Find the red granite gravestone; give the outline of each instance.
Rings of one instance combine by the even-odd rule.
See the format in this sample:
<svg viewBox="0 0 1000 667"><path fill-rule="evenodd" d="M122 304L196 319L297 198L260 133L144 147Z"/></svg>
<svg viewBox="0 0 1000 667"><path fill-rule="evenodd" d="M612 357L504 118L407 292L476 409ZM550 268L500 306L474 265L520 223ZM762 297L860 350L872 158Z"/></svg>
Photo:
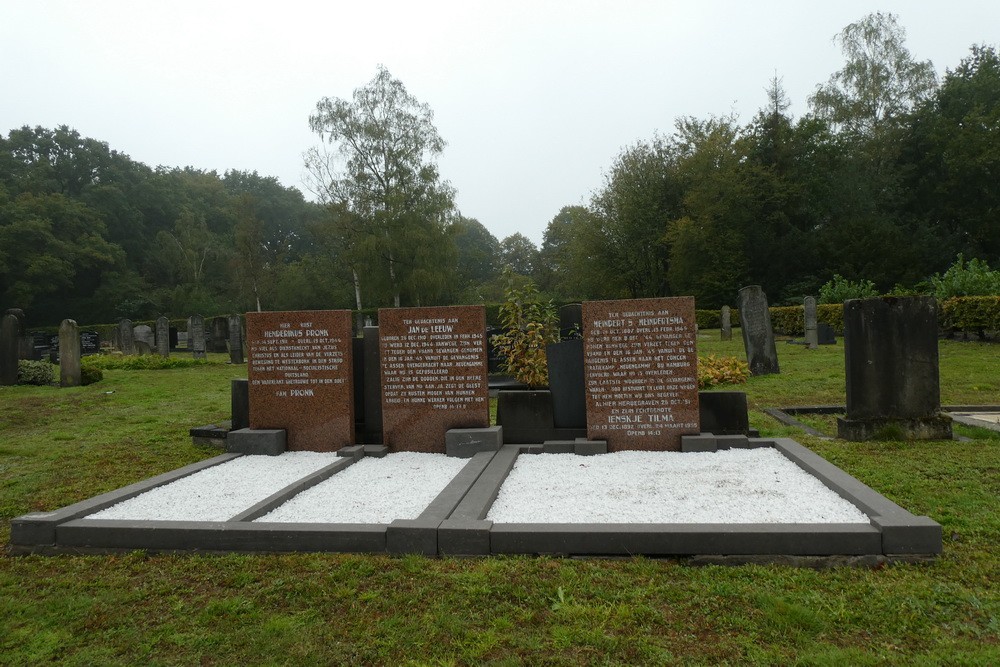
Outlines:
<svg viewBox="0 0 1000 667"><path fill-rule="evenodd" d="M489 426L489 411L485 327L485 309L481 306L455 306L447 307L383 309L379 310L379 340L382 388L383 442L392 451L445 452L445 432L452 428L480 428Z"/></svg>
<svg viewBox="0 0 1000 667"><path fill-rule="evenodd" d="M250 312L246 314L249 391L249 420L251 429L286 429L288 450L334 451L354 443L354 415L352 378L351 311L324 311Z"/></svg>
<svg viewBox="0 0 1000 667"><path fill-rule="evenodd" d="M640 450L662 450L679 451L681 435L700 433L698 395L695 310L693 297L681 297L587 302L583 303L584 356L588 439L607 441L609 451Z"/></svg>

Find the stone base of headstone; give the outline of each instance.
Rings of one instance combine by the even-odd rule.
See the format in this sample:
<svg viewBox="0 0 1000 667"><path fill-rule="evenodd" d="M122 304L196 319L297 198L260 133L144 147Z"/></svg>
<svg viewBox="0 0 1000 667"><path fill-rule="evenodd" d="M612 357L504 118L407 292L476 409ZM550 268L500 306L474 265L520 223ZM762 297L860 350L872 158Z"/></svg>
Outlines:
<svg viewBox="0 0 1000 667"><path fill-rule="evenodd" d="M713 453L718 451L718 444L717 439L713 433L703 433L696 435L681 435L681 453Z"/></svg>
<svg viewBox="0 0 1000 667"><path fill-rule="evenodd" d="M226 439L226 451L230 453L237 453L255 455L268 455L275 456L286 452L286 431L282 429L251 429L247 428L228 432Z"/></svg>
<svg viewBox="0 0 1000 667"><path fill-rule="evenodd" d="M498 391L497 398L497 424L504 426L504 444L536 444L551 440L572 440L578 437L586 436L586 428L555 428L554 423L551 392L544 390L511 391Z"/></svg>
<svg viewBox="0 0 1000 667"><path fill-rule="evenodd" d="M448 430L445 435L445 452L448 457L470 458L478 452L494 452L499 450L503 443L503 426L492 426L483 428L453 429Z"/></svg>
<svg viewBox="0 0 1000 667"><path fill-rule="evenodd" d="M606 440L597 440L577 439L574 444L573 454L584 456L588 456L608 453L608 445Z"/></svg>
<svg viewBox="0 0 1000 667"><path fill-rule="evenodd" d="M850 441L887 440L949 440L953 438L952 419L946 415L940 414L936 416L924 418L893 419L889 418L857 420L837 418L838 438Z"/></svg>
<svg viewBox="0 0 1000 667"><path fill-rule="evenodd" d="M382 458L388 455L389 451L388 447L384 445L374 444L367 444L363 446L365 457Z"/></svg>

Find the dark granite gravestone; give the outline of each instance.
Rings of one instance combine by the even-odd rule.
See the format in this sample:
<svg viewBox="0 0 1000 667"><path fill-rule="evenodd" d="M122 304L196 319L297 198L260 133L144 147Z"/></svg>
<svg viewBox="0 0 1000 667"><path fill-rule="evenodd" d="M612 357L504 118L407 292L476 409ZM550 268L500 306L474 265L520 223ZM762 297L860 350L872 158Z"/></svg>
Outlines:
<svg viewBox="0 0 1000 667"><path fill-rule="evenodd" d="M20 331L17 316L8 313L4 315L0 321L0 385L11 386L17 384L17 378L19 355L19 346Z"/></svg>
<svg viewBox="0 0 1000 667"><path fill-rule="evenodd" d="M134 340L132 322L128 319L122 319L119 323L118 330L119 344L119 348L124 355L132 355L136 354L135 342Z"/></svg>
<svg viewBox="0 0 1000 667"><path fill-rule="evenodd" d="M837 341L833 327L829 324L824 322L817 322L817 341L819 345L831 345L836 344Z"/></svg>
<svg viewBox="0 0 1000 667"><path fill-rule="evenodd" d="M240 364L244 363L242 324L242 318L238 315L231 315L228 319L229 346L230 362L233 364Z"/></svg>
<svg viewBox="0 0 1000 667"><path fill-rule="evenodd" d="M229 329L228 318L224 316L217 316L211 320L211 328L208 347L208 351L215 353L225 353L228 351L227 344L229 337Z"/></svg>
<svg viewBox="0 0 1000 667"><path fill-rule="evenodd" d="M194 315L188 319L188 346L192 353L194 359L202 359L206 358L206 343L204 319L201 315Z"/></svg>
<svg viewBox="0 0 1000 667"><path fill-rule="evenodd" d="M96 331L80 331L80 347L81 355L84 356L100 353L100 332Z"/></svg>
<svg viewBox="0 0 1000 667"><path fill-rule="evenodd" d="M564 340L558 343L549 344L546 348L546 355L548 367L549 388L551 393L553 422L554 428L586 428L586 404L584 384L584 343L581 338Z"/></svg>
<svg viewBox="0 0 1000 667"><path fill-rule="evenodd" d="M730 341L732 337L731 320L731 309L727 304L721 307L720 320L720 337L722 341Z"/></svg>
<svg viewBox="0 0 1000 667"><path fill-rule="evenodd" d="M817 305L815 297L808 296L804 298L804 321L805 343L808 349L816 349L818 345L817 318Z"/></svg>
<svg viewBox="0 0 1000 667"><path fill-rule="evenodd" d="M693 297L680 297L588 302L583 303L585 385L586 389L587 433L590 440L606 440L609 451L638 450L681 450L681 435L700 433L698 397L695 306Z"/></svg>
<svg viewBox="0 0 1000 667"><path fill-rule="evenodd" d="M561 339L578 338L582 336L582 304L578 303L572 303L561 306L559 310L560 334Z"/></svg>
<svg viewBox="0 0 1000 667"><path fill-rule="evenodd" d="M159 316L156 321L155 340L157 354L164 357L168 357L170 351L169 328L169 322L168 318L164 316Z"/></svg>
<svg viewBox="0 0 1000 667"><path fill-rule="evenodd" d="M500 327L487 327L485 334L487 345L487 364L489 373L499 373L503 359L494 341L494 336L501 334L505 331Z"/></svg>
<svg viewBox="0 0 1000 667"><path fill-rule="evenodd" d="M381 364L383 440L389 450L445 453L445 434L449 429L484 428L489 426L489 410L485 331L485 309L481 306L453 306L447 307L379 309L380 360Z"/></svg>
<svg viewBox="0 0 1000 667"><path fill-rule="evenodd" d="M739 311L742 335L749 367L753 376L780 373L771 320L766 296L759 286L753 285L740 289L739 294Z"/></svg>
<svg viewBox="0 0 1000 667"><path fill-rule="evenodd" d="M849 300L844 303L844 336L847 406L846 417L838 419L838 437L854 441L874 439L952 439L951 419L940 412L940 404L937 302L933 297L882 297Z"/></svg>
<svg viewBox="0 0 1000 667"><path fill-rule="evenodd" d="M179 346L179 333L177 328L173 326L169 326L169 346L170 350L176 351Z"/></svg>
<svg viewBox="0 0 1000 667"><path fill-rule="evenodd" d="M745 392L733 391L704 391L699 393L700 422L702 431L716 435L748 435L750 431L748 415L748 406Z"/></svg>
<svg viewBox="0 0 1000 667"><path fill-rule="evenodd" d="M61 323L59 330L60 374L60 387L75 387L81 385L81 356L80 335L77 323L73 320L67 319Z"/></svg>
<svg viewBox="0 0 1000 667"><path fill-rule="evenodd" d="M50 345L48 335L42 332L33 332L30 334L33 350L31 358L33 360L40 360L45 357L48 353Z"/></svg>
<svg viewBox="0 0 1000 667"><path fill-rule="evenodd" d="M364 386L365 378L365 358L364 339L358 336L354 336L351 341L352 345L352 357L354 400L354 418L357 436L358 432L357 427L364 423L365 407L365 390Z"/></svg>
<svg viewBox="0 0 1000 667"><path fill-rule="evenodd" d="M249 416L249 381L246 379L231 379L231 430L236 430L249 428L250 423Z"/></svg>
<svg viewBox="0 0 1000 667"><path fill-rule="evenodd" d="M250 429L261 430L285 429L288 450L334 451L354 443L354 427L351 312L346 310L322 311L250 312L246 314L250 413Z"/></svg>
<svg viewBox="0 0 1000 667"><path fill-rule="evenodd" d="M364 444L381 444L383 440L382 429L382 414L381 371L379 341L379 328L375 326L364 326L363 331L364 359L364 383L363 387L364 395Z"/></svg>

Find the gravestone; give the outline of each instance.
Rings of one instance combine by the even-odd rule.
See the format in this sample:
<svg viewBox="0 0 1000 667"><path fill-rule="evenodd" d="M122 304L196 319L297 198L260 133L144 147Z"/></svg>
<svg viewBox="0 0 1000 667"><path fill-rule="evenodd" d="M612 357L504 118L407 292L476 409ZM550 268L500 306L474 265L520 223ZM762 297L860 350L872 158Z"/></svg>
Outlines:
<svg viewBox="0 0 1000 667"><path fill-rule="evenodd" d="M229 335L229 329L228 318L224 316L218 316L212 319L209 345L208 350L215 353L225 353L228 351L227 346Z"/></svg>
<svg viewBox="0 0 1000 667"><path fill-rule="evenodd" d="M80 331L80 347L81 355L85 356L100 353L100 332L96 331Z"/></svg>
<svg viewBox="0 0 1000 667"><path fill-rule="evenodd" d="M449 307L379 309L380 362L381 366L383 441L390 451L445 452L445 432L454 428L489 428L489 409L485 330L485 309L481 306L453 306Z"/></svg>
<svg viewBox="0 0 1000 667"><path fill-rule="evenodd" d="M587 435L590 440L606 440L609 451L640 450L680 451L682 434L700 434L698 397L695 306L693 297L680 297L588 302L583 303L584 345L584 365L586 389Z"/></svg>
<svg viewBox="0 0 1000 667"><path fill-rule="evenodd" d="M832 345L837 343L834 329L830 324L823 322L818 322L817 327L817 336L819 345Z"/></svg>
<svg viewBox="0 0 1000 667"><path fill-rule="evenodd" d="M168 357L170 351L169 322L168 318L164 316L159 316L156 321L156 333L155 338L157 354L164 357Z"/></svg>
<svg viewBox="0 0 1000 667"><path fill-rule="evenodd" d="M818 345L817 320L817 305L815 297L808 296L804 298L804 320L805 342L808 349L816 349Z"/></svg>
<svg viewBox="0 0 1000 667"><path fill-rule="evenodd" d="M81 350L79 330L76 321L67 318L61 324L59 330L60 376L60 387L75 387L81 385Z"/></svg>
<svg viewBox="0 0 1000 667"><path fill-rule="evenodd" d="M132 355L136 354L132 324L129 319L122 319L119 323L118 329L119 341L119 348L124 355Z"/></svg>
<svg viewBox="0 0 1000 667"><path fill-rule="evenodd" d="M847 406L846 416L838 419L838 437L854 441L874 439L952 439L951 419L940 412L937 302L933 297L881 297L849 300L844 303L844 336Z"/></svg>
<svg viewBox="0 0 1000 667"><path fill-rule="evenodd" d="M176 327L170 326L168 331L169 339L169 346L170 350L176 351L179 346L179 333Z"/></svg>
<svg viewBox="0 0 1000 667"><path fill-rule="evenodd" d="M731 320L731 309L727 304L721 307L720 320L720 326L721 330L720 337L722 341L729 341L732 339Z"/></svg>
<svg viewBox="0 0 1000 667"><path fill-rule="evenodd" d="M548 368L548 379L551 395L553 424L555 428L586 428L586 411L584 367L584 341L580 338L573 338L546 345L546 357Z"/></svg>
<svg viewBox="0 0 1000 667"><path fill-rule="evenodd" d="M236 430L248 428L250 424L249 415L249 383L247 379L231 379L231 419L230 430Z"/></svg>
<svg viewBox="0 0 1000 667"><path fill-rule="evenodd" d="M155 337L153 329L149 326L144 324L142 325L138 325L133 328L133 339L138 348L138 344L142 343L151 351L156 348Z"/></svg>
<svg viewBox="0 0 1000 667"><path fill-rule="evenodd" d="M379 327L370 325L363 327L364 362L363 367L364 377L363 388L364 398L363 402L364 442L368 444L379 444L383 443L382 426L381 369L379 344Z"/></svg>
<svg viewBox="0 0 1000 667"><path fill-rule="evenodd" d="M242 364L244 361L243 346L242 323L240 315L233 315L228 318L229 347L230 361L233 364Z"/></svg>
<svg viewBox="0 0 1000 667"><path fill-rule="evenodd" d="M260 430L285 429L288 450L333 451L354 444L354 421L351 342L352 324L350 310L322 311L248 312L246 317L248 364L250 429Z"/></svg>
<svg viewBox="0 0 1000 667"><path fill-rule="evenodd" d="M766 296L760 286L754 285L742 288L739 292L739 311L742 337L750 370L753 376L780 373L771 320Z"/></svg>
<svg viewBox="0 0 1000 667"><path fill-rule="evenodd" d="M579 303L564 304L559 309L560 335L560 339L579 338L582 334L582 305Z"/></svg>
<svg viewBox="0 0 1000 667"><path fill-rule="evenodd" d="M14 314L6 313L0 322L0 385L7 386L15 385L17 381L19 354L19 344L20 332L18 320Z"/></svg>
<svg viewBox="0 0 1000 667"><path fill-rule="evenodd" d="M28 331L27 322L23 309L18 308L9 308L5 314L14 315L18 321L18 353L19 359L34 359L33 353L34 349L33 340Z"/></svg>
<svg viewBox="0 0 1000 667"><path fill-rule="evenodd" d="M188 325L188 346L191 350L195 359L202 359L206 358L206 346L204 320L201 315L195 315L189 318Z"/></svg>

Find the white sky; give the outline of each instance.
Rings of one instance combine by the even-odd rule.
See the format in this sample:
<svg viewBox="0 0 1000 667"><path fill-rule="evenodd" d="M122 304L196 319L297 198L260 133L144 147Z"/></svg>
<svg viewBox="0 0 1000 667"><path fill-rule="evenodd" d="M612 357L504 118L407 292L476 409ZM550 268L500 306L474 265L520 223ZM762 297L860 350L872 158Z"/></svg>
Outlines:
<svg viewBox="0 0 1000 667"><path fill-rule="evenodd" d="M448 145L440 160L441 175L457 189L460 212L483 222L499 239L518 231L540 244L545 227L562 206L587 203L620 149L658 133L670 134L676 117L737 114L744 123L766 102L765 88L775 73L782 78L796 117L806 112L806 97L844 63L832 36L873 10L897 13L913 57L932 60L939 74L958 65L973 43L1000 43L1000 3L993 0L839 2L715 0L607 1L329 1L325 2L93 1L0 0L0 134L22 125L54 127L63 123L151 166L191 166L206 170L250 169L304 190L302 153L316 142L307 120L321 96L349 98L354 89L371 81L380 62L435 114L436 126Z"/></svg>

